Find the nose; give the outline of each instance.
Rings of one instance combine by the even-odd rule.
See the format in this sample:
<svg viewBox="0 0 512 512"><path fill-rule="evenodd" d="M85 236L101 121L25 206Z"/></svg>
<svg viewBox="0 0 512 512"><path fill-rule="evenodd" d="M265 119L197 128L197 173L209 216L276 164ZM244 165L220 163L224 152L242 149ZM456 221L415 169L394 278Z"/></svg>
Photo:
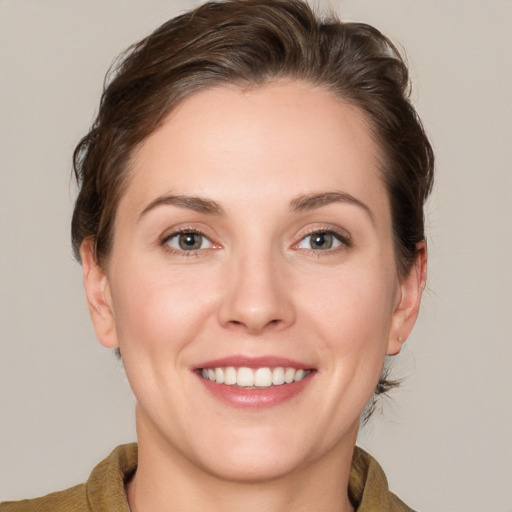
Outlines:
<svg viewBox="0 0 512 512"><path fill-rule="evenodd" d="M236 262L232 262L227 272L228 276L225 283L225 292L218 312L219 322L225 327L245 330L249 334L256 335L270 329L275 330L282 330L295 322L295 310L293 302L292 290L286 284L286 274L285 263L278 264L278 258L269 254L261 254L238 258Z"/></svg>

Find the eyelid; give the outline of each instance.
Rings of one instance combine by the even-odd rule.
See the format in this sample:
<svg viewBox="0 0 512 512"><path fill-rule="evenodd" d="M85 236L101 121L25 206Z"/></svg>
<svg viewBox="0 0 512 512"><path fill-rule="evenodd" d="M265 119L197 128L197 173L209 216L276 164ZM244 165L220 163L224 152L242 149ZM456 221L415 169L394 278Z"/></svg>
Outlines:
<svg viewBox="0 0 512 512"><path fill-rule="evenodd" d="M159 238L159 244L163 247L166 252L183 256L195 256L204 251L211 249L216 249L220 247L220 245L215 243L212 239L212 237L207 235L204 231L196 227L186 226L169 229ZM205 248L186 250L174 247L171 246L168 242L174 238L183 234L195 234L201 236L209 242L210 246Z"/></svg>
<svg viewBox="0 0 512 512"><path fill-rule="evenodd" d="M197 228L193 227L186 226L184 227L174 228L165 231L165 232L161 237L161 241L162 243L178 235L186 233L191 233L201 235L209 239L209 237L201 230Z"/></svg>
<svg viewBox="0 0 512 512"><path fill-rule="evenodd" d="M302 249L297 247L308 237L317 234L331 234L337 239L344 248L349 248L353 246L352 238L348 232L342 228L324 225L308 229L300 233L300 237L298 241L293 244L293 248ZM340 246L322 251L314 249L303 249L304 250L308 250L317 253L323 252L327 253L331 253L339 250Z"/></svg>

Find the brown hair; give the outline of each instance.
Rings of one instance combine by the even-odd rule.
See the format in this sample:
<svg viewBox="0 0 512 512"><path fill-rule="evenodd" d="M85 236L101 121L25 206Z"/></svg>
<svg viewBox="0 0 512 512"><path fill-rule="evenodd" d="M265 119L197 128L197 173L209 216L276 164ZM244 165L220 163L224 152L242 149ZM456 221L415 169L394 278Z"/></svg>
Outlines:
<svg viewBox="0 0 512 512"><path fill-rule="evenodd" d="M147 37L127 50L107 76L98 115L90 131L79 143L74 154L74 168L79 188L72 223L72 244L77 259L82 241L87 237L94 241L96 259L100 265L107 260L111 246L116 209L127 180L129 158L135 148L156 129L169 112L183 99L207 87L225 84L253 87L281 78L297 79L325 87L339 97L357 106L365 113L380 151L380 168L390 199L396 260L399 273L404 276L416 257L416 244L424 239L424 203L432 187L434 156L421 123L409 100L409 81L407 67L394 45L376 29L366 24L341 22L333 16L321 20L303 0L229 0L210 2L166 22ZM378 388L384 391L390 388L380 383Z"/></svg>

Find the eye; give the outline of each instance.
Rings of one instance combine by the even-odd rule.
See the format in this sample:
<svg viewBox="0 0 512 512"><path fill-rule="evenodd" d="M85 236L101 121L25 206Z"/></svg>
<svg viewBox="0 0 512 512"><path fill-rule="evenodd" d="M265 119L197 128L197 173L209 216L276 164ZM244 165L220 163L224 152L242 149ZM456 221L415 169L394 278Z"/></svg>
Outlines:
<svg viewBox="0 0 512 512"><path fill-rule="evenodd" d="M198 232L192 231L184 231L170 235L162 242L174 250L185 251L194 251L211 248L213 247L213 243L204 235Z"/></svg>
<svg viewBox="0 0 512 512"><path fill-rule="evenodd" d="M303 249L319 251L325 251L337 248L342 245L350 245L346 239L346 238L331 231L317 231L306 236L295 246L300 249Z"/></svg>

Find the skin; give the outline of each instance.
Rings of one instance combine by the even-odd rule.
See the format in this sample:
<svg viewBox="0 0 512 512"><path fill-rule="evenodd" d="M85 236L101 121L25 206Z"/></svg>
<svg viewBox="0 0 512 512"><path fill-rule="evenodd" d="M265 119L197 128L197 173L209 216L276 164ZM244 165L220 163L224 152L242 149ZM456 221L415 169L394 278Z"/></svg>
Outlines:
<svg viewBox="0 0 512 512"><path fill-rule="evenodd" d="M392 238L389 200L377 167L377 150L362 112L324 90L304 83L284 81L245 91L228 87L208 89L187 99L134 151L128 185L117 210L112 251L105 269L96 265L90 239L82 244L85 289L98 339L107 348L121 348L126 372L137 400L139 467L127 490L132 511L200 510L343 511L353 510L345 490L361 414L377 383L386 354L396 354L414 326L425 281L426 254L424 245L419 243L417 261L404 279L397 275ZM236 408L209 393L193 369L202 362L232 355L288 357L315 369L301 394L276 406L252 409ZM197 211L187 203L161 199L170 196L200 197L213 202L220 211ZM185 251L179 247L176 230L198 231L199 250ZM334 233L333 247L312 245L311 232ZM303 198L324 194L314 205ZM296 207L301 197L303 209Z"/></svg>

